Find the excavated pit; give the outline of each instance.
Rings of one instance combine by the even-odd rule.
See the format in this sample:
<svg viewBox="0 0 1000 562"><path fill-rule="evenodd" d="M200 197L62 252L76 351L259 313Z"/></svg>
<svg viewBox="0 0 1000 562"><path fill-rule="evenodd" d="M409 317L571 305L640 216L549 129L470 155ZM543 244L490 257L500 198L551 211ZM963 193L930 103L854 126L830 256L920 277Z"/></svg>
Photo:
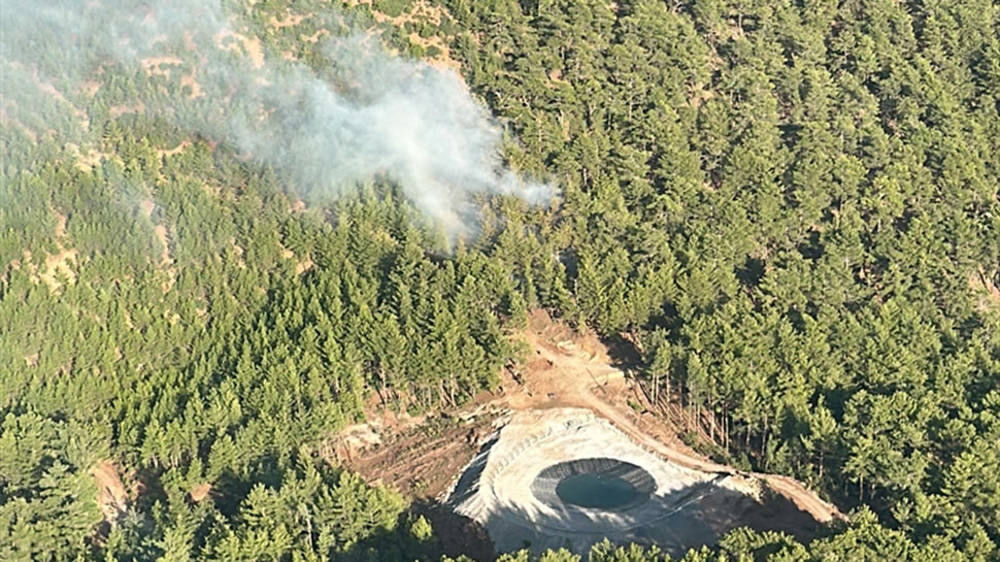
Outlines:
<svg viewBox="0 0 1000 562"><path fill-rule="evenodd" d="M713 544L727 531L740 525L741 516L760 506L756 482L734 475L706 473L668 462L639 446L607 421L582 408L519 411L489 439L459 477L446 502L456 512L480 522L499 552L509 552L527 547L535 551L564 547L581 554L606 537L616 543L633 542L658 545L675 556L700 545Z"/></svg>
<svg viewBox="0 0 1000 562"><path fill-rule="evenodd" d="M562 462L543 469L532 482L531 491L538 500L550 504L560 502L567 505L588 508L611 510L624 510L646 501L655 489L656 484L651 475L639 466L618 460L607 458L590 458Z"/></svg>

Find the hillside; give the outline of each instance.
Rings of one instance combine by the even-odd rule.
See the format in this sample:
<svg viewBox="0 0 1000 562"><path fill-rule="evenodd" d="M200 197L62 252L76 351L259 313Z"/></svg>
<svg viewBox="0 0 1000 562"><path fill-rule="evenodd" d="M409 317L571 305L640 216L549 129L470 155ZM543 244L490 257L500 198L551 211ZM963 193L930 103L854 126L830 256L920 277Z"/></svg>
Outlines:
<svg viewBox="0 0 1000 562"><path fill-rule="evenodd" d="M625 407L643 412L634 433L682 441L720 465L774 476L773 486L803 487L847 515L805 542L779 532L737 530L683 560L1000 560L1000 6L981 0L933 2L568 1L456 0L126 2L63 0L46 5L10 0L0 10L0 560L390 560L441 559L445 532L397 489L371 484L330 455L343 429L372 419L452 413L505 385L542 348L530 328L540 310L611 350L607 361L633 384ZM602 411L589 381L536 379L535 396ZM590 554L594 561L662 560L654 548L603 545ZM554 551L543 560L574 560Z"/></svg>

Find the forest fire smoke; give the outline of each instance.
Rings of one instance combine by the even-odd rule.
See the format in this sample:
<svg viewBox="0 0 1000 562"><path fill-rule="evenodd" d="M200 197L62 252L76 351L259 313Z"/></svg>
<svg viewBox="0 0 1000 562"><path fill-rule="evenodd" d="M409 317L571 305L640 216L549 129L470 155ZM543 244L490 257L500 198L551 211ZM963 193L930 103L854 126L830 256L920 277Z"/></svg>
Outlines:
<svg viewBox="0 0 1000 562"><path fill-rule="evenodd" d="M86 2L79 0L60 0L42 5L22 0L5 1L2 23L3 91L8 117L25 122L40 115L67 114L69 103L38 94L45 84L53 84L62 92L81 92L85 82L110 63L145 70L145 81L124 86L128 101L191 132L227 145L278 172L297 194L321 203L379 175L390 178L420 210L439 221L452 235L466 230L475 217L469 198L478 193L513 194L533 203L544 203L553 193L548 185L525 180L505 167L500 156L502 130L454 72L387 54L377 41L338 24L346 36L330 39L323 52L332 70L319 73L305 64L272 56L243 56L231 43L220 45L218 37L245 37L217 2L177 1ZM162 80L179 81L176 91L189 94L165 96ZM72 127L69 119L47 117L48 126Z"/></svg>

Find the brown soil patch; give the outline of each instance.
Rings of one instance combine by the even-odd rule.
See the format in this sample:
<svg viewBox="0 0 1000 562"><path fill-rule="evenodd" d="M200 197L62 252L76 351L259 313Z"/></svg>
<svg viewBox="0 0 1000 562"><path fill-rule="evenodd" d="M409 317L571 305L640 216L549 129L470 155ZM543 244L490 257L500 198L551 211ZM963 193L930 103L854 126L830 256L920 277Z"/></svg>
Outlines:
<svg viewBox="0 0 1000 562"><path fill-rule="evenodd" d="M689 87L689 102L692 108L697 109L699 108L701 104L713 98L715 94L712 90L704 89L702 85L700 85Z"/></svg>
<svg viewBox="0 0 1000 562"><path fill-rule="evenodd" d="M75 167L84 172L89 172L101 162L101 155L95 150L91 149L86 155L82 154L79 155L75 163Z"/></svg>
<svg viewBox="0 0 1000 562"><path fill-rule="evenodd" d="M155 235L161 244L162 246L160 261L160 265L165 267L171 265L173 262L169 247L169 235L167 227L163 224L154 226L153 230Z"/></svg>
<svg viewBox="0 0 1000 562"><path fill-rule="evenodd" d="M276 242L279 249L280 254L283 259L291 259L295 257L295 253L291 250L284 246L284 245L280 240Z"/></svg>
<svg viewBox="0 0 1000 562"><path fill-rule="evenodd" d="M311 269L315 264L308 255L306 258L296 263L295 270L295 274L301 274Z"/></svg>
<svg viewBox="0 0 1000 562"><path fill-rule="evenodd" d="M425 0L418 0L412 4L409 11L403 12L397 16L391 16L382 12L372 9L372 16L378 24L389 24L400 30L407 23L415 24L423 22L428 22L436 26L440 25L444 18L450 17L445 9L441 6L431 4ZM461 67L460 63L451 57L448 41L439 36L421 37L417 32L411 32L407 36L411 43L418 45L425 49L433 46L439 50L439 54L433 57L425 57L424 61L432 66L449 69L459 72ZM372 5L372 0L349 0L348 5Z"/></svg>
<svg viewBox="0 0 1000 562"><path fill-rule="evenodd" d="M37 278L48 286L51 291L56 292L63 286L63 281L70 285L74 284L76 280L76 275L70 264L75 264L78 253L76 249L62 249L54 254L46 254L43 268L37 273Z"/></svg>
<svg viewBox="0 0 1000 562"><path fill-rule="evenodd" d="M172 67L183 65L183 60L177 56L171 55L164 55L160 56L143 58L140 62L148 76L162 76L169 78L173 69Z"/></svg>
<svg viewBox="0 0 1000 562"><path fill-rule="evenodd" d="M32 278L33 281L38 282L34 277L37 271L37 266L33 265L32 259L33 253L29 250L25 248L22 252L22 259L16 259L11 261L11 268L18 269L24 268Z"/></svg>
<svg viewBox="0 0 1000 562"><path fill-rule="evenodd" d="M993 280L1000 277L995 271L993 274L988 273L983 267L979 267L976 271L972 272L968 275L968 280L970 288L975 292L981 295L978 307L983 312L991 308L1000 310L1000 289Z"/></svg>
<svg viewBox="0 0 1000 562"><path fill-rule="evenodd" d="M423 61L431 66L453 70L459 74L461 70L461 64L456 60L451 57L450 48L448 44L441 37L433 36L425 38L416 33L409 34L409 40L425 49L430 47L434 47L438 49L439 53L432 57L425 57Z"/></svg>
<svg viewBox="0 0 1000 562"><path fill-rule="evenodd" d="M57 223L55 229L55 238L63 238L66 236L66 232L67 216L59 211L52 208L52 212L56 215Z"/></svg>
<svg viewBox="0 0 1000 562"><path fill-rule="evenodd" d="M193 71L189 74L182 76L180 82L182 89L187 86L190 90L189 99L195 99L204 95L202 87L196 80L196 70L191 70Z"/></svg>
<svg viewBox="0 0 1000 562"><path fill-rule="evenodd" d="M166 278L162 284L162 289L164 294L168 293L172 288L176 280L176 270L173 266L174 262L170 249L169 241L170 239L170 232L168 227L162 224L158 224L153 227L154 234L161 244L161 252L158 266L166 273Z"/></svg>
<svg viewBox="0 0 1000 562"><path fill-rule="evenodd" d="M478 449L481 439L490 433L493 420L502 413L500 409L483 409L475 414L462 417L440 416L393 428L375 418L373 422L352 427L340 434L333 444L331 452L340 464L365 476L370 482L383 484L412 497L433 499L444 493Z"/></svg>
<svg viewBox="0 0 1000 562"><path fill-rule="evenodd" d="M184 61L180 57L172 55L161 55L163 56L148 57L140 61L147 75L152 76L162 76L168 79L173 75L173 69L183 67ZM201 86L196 80L197 69L192 69L191 72L180 77L180 84L182 88L186 87L190 88L189 98L194 99L204 95ZM188 48L193 51L195 46L191 37L187 34Z"/></svg>
<svg viewBox="0 0 1000 562"><path fill-rule="evenodd" d="M155 202L151 199L148 198L143 200L139 204L139 210L142 215L146 218L150 218L155 208Z"/></svg>
<svg viewBox="0 0 1000 562"><path fill-rule="evenodd" d="M548 81L547 79L546 87L550 89L556 89L560 85L565 85L570 83L564 79L563 80L562 69L556 68L549 71L547 75Z"/></svg>
<svg viewBox="0 0 1000 562"><path fill-rule="evenodd" d="M86 80L82 82L80 88L81 92L85 94L87 97L91 98L95 96L101 85L99 81L93 80Z"/></svg>
<svg viewBox="0 0 1000 562"><path fill-rule="evenodd" d="M88 148L86 153L81 152L81 147L74 143L66 143L65 150L75 157L74 166L78 169L84 172L89 172L100 164L103 158L109 159L116 158L114 154L100 152L93 148Z"/></svg>
<svg viewBox="0 0 1000 562"><path fill-rule="evenodd" d="M109 460L98 462L90 471L96 481L98 488L98 495L96 499L105 520L110 522L114 521L127 510L128 502L126 491L117 468L113 462Z"/></svg>
<svg viewBox="0 0 1000 562"><path fill-rule="evenodd" d="M134 102L130 104L122 104L111 106L109 109L109 116L112 118L116 118L126 113L145 113L145 105L141 102Z"/></svg>
<svg viewBox="0 0 1000 562"><path fill-rule="evenodd" d="M312 35L308 35L300 34L299 36L300 40L307 43L316 44L322 36L327 35L329 32L325 29L317 29Z"/></svg>
<svg viewBox="0 0 1000 562"><path fill-rule="evenodd" d="M182 152L191 145L191 141L188 139L184 139L186 140L181 141L177 146L171 149L159 149L156 151L159 157L162 158L168 156L173 156L178 154Z"/></svg>
<svg viewBox="0 0 1000 562"><path fill-rule="evenodd" d="M152 228L155 237L162 247L157 265L167 275L162 284L163 293L170 291L176 279L176 271L173 267L174 262L170 248L171 230L166 224L154 224ZM138 203L138 213L147 219L151 219L156 207L155 201L151 198L145 198ZM178 153L191 143L185 140L172 150L157 150L160 157L167 156Z"/></svg>
<svg viewBox="0 0 1000 562"><path fill-rule="evenodd" d="M201 501L207 497L210 493L212 489L211 483L202 483L197 485L191 490L190 495L192 501L196 503Z"/></svg>
<svg viewBox="0 0 1000 562"><path fill-rule="evenodd" d="M272 16L269 23L273 29L281 29L287 27L292 27L297 25L312 15L313 14L300 14L286 13L284 18L280 20L275 16Z"/></svg>
<svg viewBox="0 0 1000 562"><path fill-rule="evenodd" d="M255 37L251 37L235 32L229 31L225 31L218 34L214 37L216 43L220 48L244 53L251 61L254 67L258 69L263 67L264 61L264 57L262 44L259 38Z"/></svg>

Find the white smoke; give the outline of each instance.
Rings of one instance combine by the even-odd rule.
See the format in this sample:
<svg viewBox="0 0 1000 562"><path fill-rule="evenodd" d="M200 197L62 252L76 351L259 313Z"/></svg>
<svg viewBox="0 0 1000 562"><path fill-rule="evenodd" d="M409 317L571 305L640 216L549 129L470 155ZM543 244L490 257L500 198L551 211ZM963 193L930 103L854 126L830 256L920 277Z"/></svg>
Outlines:
<svg viewBox="0 0 1000 562"><path fill-rule="evenodd" d="M216 0L96 1L49 1L1 0L0 5L0 43L5 77L0 92L26 120L25 109L35 107L37 95L29 85L42 79L74 89L111 61L137 73L152 60L163 60L172 73L188 73L201 91L196 98L157 95L153 85L138 95L146 110L166 117L184 129L226 144L281 173L301 195L321 199L339 194L379 175L392 179L419 209L444 224L452 233L464 230L470 219L469 200L476 193L513 194L537 205L553 195L548 185L523 179L502 165L500 129L484 107L472 97L459 76L452 71L387 54L377 40L361 34L329 39L324 50L334 69L329 76L321 76L303 64L269 56L254 60L230 48L244 39Z"/></svg>

